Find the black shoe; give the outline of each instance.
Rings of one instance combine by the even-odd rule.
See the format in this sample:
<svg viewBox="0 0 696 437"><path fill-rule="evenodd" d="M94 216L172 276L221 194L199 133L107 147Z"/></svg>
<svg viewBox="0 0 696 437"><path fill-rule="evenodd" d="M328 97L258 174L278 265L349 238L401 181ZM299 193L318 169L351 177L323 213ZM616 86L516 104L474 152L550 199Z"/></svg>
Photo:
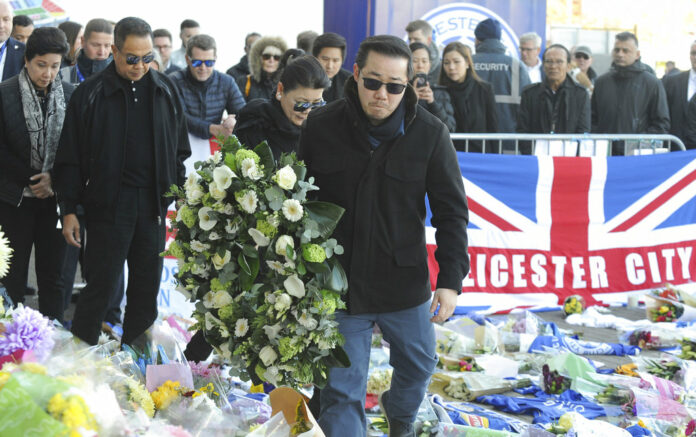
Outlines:
<svg viewBox="0 0 696 437"><path fill-rule="evenodd" d="M412 423L407 423L397 420L391 420L385 406L388 404L389 394L388 390L379 395L378 401L380 408L386 419L388 426L388 437L415 437L415 431Z"/></svg>
<svg viewBox="0 0 696 437"><path fill-rule="evenodd" d="M25 291L25 296L31 296L35 295L37 290L34 288L28 285L27 284Z"/></svg>

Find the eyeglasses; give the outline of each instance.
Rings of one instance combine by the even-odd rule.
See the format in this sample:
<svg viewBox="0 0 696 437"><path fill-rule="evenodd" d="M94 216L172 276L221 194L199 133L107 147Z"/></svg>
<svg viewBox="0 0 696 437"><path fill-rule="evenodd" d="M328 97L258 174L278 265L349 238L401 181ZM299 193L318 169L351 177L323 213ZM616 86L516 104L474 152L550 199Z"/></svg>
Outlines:
<svg viewBox="0 0 696 437"><path fill-rule="evenodd" d="M275 61L279 61L281 57L280 55L264 54L262 54L262 57L264 61L267 61L271 59L272 57Z"/></svg>
<svg viewBox="0 0 696 437"><path fill-rule="evenodd" d="M151 53L141 57L141 56L130 55L126 55L126 63L130 65L135 65L141 62L141 59L143 63L147 64L151 63L154 59L154 55L155 54Z"/></svg>
<svg viewBox="0 0 696 437"><path fill-rule="evenodd" d="M212 59L214 60L191 60L191 65L195 68L200 67L203 63L207 67L212 67L216 64L216 60Z"/></svg>
<svg viewBox="0 0 696 437"><path fill-rule="evenodd" d="M376 79L363 77L363 82L365 88L372 91L376 91L380 89L384 84L386 87L386 91L390 94L398 95L403 92L407 85L398 83L385 83L380 81Z"/></svg>
<svg viewBox="0 0 696 437"><path fill-rule="evenodd" d="M588 60L589 58L589 56L583 53L577 53L573 56L577 59L581 59Z"/></svg>
<svg viewBox="0 0 696 437"><path fill-rule="evenodd" d="M313 103L309 102L296 102L293 107L294 112L303 112L308 110L309 109L313 109L324 106L327 103L323 100L321 100L321 101Z"/></svg>

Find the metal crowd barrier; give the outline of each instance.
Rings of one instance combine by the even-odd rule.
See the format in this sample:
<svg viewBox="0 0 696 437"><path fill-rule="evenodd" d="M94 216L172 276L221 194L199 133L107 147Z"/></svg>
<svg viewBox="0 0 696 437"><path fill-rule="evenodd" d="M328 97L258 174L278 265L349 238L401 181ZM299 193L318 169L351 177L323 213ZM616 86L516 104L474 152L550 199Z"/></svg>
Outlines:
<svg viewBox="0 0 696 437"><path fill-rule="evenodd" d="M505 154L529 154L563 156L599 156L651 154L668 152L672 150L686 151L684 143L676 136L664 134L519 134L506 134L502 133L488 134L454 133L450 135L458 150Z"/></svg>

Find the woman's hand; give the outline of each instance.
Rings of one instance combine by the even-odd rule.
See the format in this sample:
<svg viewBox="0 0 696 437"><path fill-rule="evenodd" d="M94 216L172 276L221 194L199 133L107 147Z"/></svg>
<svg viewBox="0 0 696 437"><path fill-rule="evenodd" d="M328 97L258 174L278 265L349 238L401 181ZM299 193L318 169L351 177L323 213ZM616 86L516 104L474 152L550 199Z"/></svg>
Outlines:
<svg viewBox="0 0 696 437"><path fill-rule="evenodd" d="M51 175L47 172L43 172L30 177L31 183L29 186L35 196L40 199L48 198L53 196L54 194L52 187ZM39 182L32 182L37 180Z"/></svg>
<svg viewBox="0 0 696 437"><path fill-rule="evenodd" d="M419 100L423 100L430 104L434 102L434 97L433 92L428 83L424 87L415 88Z"/></svg>

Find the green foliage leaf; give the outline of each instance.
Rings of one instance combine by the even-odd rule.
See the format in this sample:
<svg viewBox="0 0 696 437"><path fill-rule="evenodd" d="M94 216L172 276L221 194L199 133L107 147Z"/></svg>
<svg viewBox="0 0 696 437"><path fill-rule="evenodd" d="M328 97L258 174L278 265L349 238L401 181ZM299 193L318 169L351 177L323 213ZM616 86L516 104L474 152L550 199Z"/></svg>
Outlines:
<svg viewBox="0 0 696 437"><path fill-rule="evenodd" d="M266 172L271 172L275 167L275 162L272 151L266 140L265 140L253 149L256 154L260 157L260 162Z"/></svg>
<svg viewBox="0 0 696 437"><path fill-rule="evenodd" d="M292 167L291 167L294 171L297 177L298 182L299 181L304 181L305 177L306 177L307 171L306 167L299 165L292 165Z"/></svg>
<svg viewBox="0 0 696 437"><path fill-rule="evenodd" d="M313 273L327 273L331 271L331 269L328 264L327 262L319 263L307 262L306 264L307 270L308 270Z"/></svg>
<svg viewBox="0 0 696 437"><path fill-rule="evenodd" d="M239 275L240 283L242 290L247 290L251 288L254 283L259 272L260 263L258 258L247 258L242 252L238 257L238 262L240 266L241 270Z"/></svg>
<svg viewBox="0 0 696 437"><path fill-rule="evenodd" d="M251 245L247 244L243 246L243 253L246 257L253 258L257 258L260 256L259 255L255 247Z"/></svg>
<svg viewBox="0 0 696 437"><path fill-rule="evenodd" d="M318 224L318 228L321 238L325 239L330 237L345 211L345 209L337 205L331 203L318 201L309 201L304 204L304 208L310 219L314 221Z"/></svg>

